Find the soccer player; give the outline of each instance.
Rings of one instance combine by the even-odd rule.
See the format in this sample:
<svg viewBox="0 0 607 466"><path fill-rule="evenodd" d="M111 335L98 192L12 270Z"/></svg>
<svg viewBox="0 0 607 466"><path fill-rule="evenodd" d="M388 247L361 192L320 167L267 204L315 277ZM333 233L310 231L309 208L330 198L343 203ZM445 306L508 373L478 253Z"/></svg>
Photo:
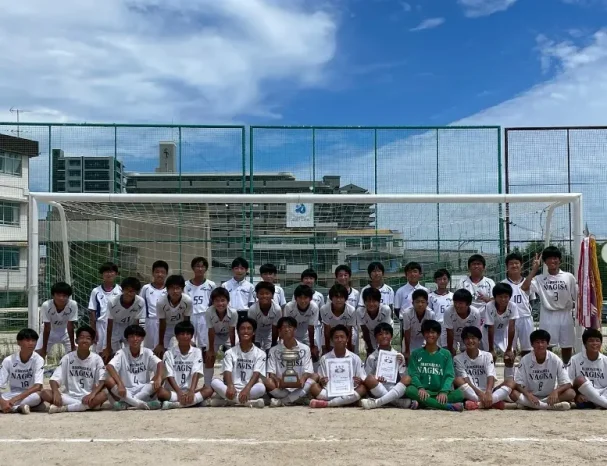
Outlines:
<svg viewBox="0 0 607 466"><path fill-rule="evenodd" d="M493 289L492 293L494 298L492 302L488 303L486 307L486 324L488 336L488 351L492 354L494 361L496 357L495 348L499 349L504 355L504 378L507 380L512 380L514 376L514 354L512 348L514 341L515 329L516 321L519 317L517 308L511 300L513 292L511 286L506 283L498 283Z"/></svg>
<svg viewBox="0 0 607 466"><path fill-rule="evenodd" d="M217 353L222 347L225 351L235 345L235 330L238 320L238 314L236 310L229 306L230 299L230 295L227 289L218 286L211 293L211 305L205 313L206 325L208 333L208 347L205 355L204 380L205 386L210 386L214 373L214 366Z"/></svg>
<svg viewBox="0 0 607 466"><path fill-rule="evenodd" d="M259 270L261 278L265 282L270 283L274 285L275 291L273 296L273 300L282 310L286 305L286 299L285 294L283 288L276 284L277 276L278 271L275 265L269 263L261 266Z"/></svg>
<svg viewBox="0 0 607 466"><path fill-rule="evenodd" d="M403 311L411 307L413 300L412 296L413 292L419 289L425 290L427 294L429 290L420 284L419 280L422 274L422 268L420 264L416 262L408 262L405 266L404 270L407 283L396 291L394 298L394 308L396 315L400 317L401 310Z"/></svg>
<svg viewBox="0 0 607 466"><path fill-rule="evenodd" d="M453 305L453 293L448 289L451 278L449 271L445 269L439 269L434 274L434 280L437 286L437 289L429 294L429 306L435 315L435 320L441 323L442 331L439 343L441 347L447 347L447 337L446 328L444 324L444 316L448 308Z"/></svg>
<svg viewBox="0 0 607 466"><path fill-rule="evenodd" d="M192 300L188 295L184 293L185 285L185 279L180 275L170 275L166 281L166 286L167 294L161 297L157 303L157 315L159 323L159 337L158 344L154 351L159 358L163 356L165 350L170 347L171 338L175 333L175 325L180 322L185 321L189 321L192 314Z"/></svg>
<svg viewBox="0 0 607 466"><path fill-rule="evenodd" d="M319 292L314 290L318 277L317 273L312 269L306 269L301 273L300 280L300 284L308 286L313 290L313 294L312 301L316 304L319 309L325 304L324 296Z"/></svg>
<svg viewBox="0 0 607 466"><path fill-rule="evenodd" d="M37 407L42 401L40 395L44 380L44 359L34 351L39 337L33 329L21 329L17 335L17 342L20 350L4 359L0 368L0 388L8 386L8 391L0 393L0 412L5 413L13 413L30 414L30 407Z"/></svg>
<svg viewBox="0 0 607 466"><path fill-rule="evenodd" d="M310 347L294 337L298 324L294 317L281 317L277 325L279 332L280 342L270 350L267 365L267 376L264 381L267 392L272 396L270 407L289 406L308 396L311 386L318 380L318 376L314 374ZM294 365L294 369L298 377L298 387L285 388L282 377L287 367L282 358L284 350L294 350L299 352L299 358Z"/></svg>
<svg viewBox="0 0 607 466"><path fill-rule="evenodd" d="M221 398L211 400L210 406L238 405L259 408L263 408L265 404L262 398L267 391L262 381L266 376L266 353L254 345L256 322L252 319L246 317L239 320L237 329L239 336L239 343L227 351L222 362L222 370L223 380L213 379L211 385L213 389Z"/></svg>
<svg viewBox="0 0 607 466"><path fill-rule="evenodd" d="M465 407L468 410L495 408L496 409L505 409L504 401L508 399L515 386L513 379L507 380L500 386L495 389L496 374L493 356L488 352L478 350L482 339L482 332L476 327L465 327L462 331L462 336L467 350L454 356L455 373L456 377L453 385L460 390L466 400Z"/></svg>
<svg viewBox="0 0 607 466"><path fill-rule="evenodd" d="M188 296L192 299L193 307L191 320L195 329L195 333L193 343L202 350L204 354L208 341L208 332L206 326L205 312L210 305L210 295L212 290L216 288L216 283L206 278L206 274L209 268L209 264L207 259L203 257L194 257L191 262L191 267L195 276L186 282L185 290Z"/></svg>
<svg viewBox="0 0 607 466"><path fill-rule="evenodd" d="M389 306L392 311L394 307L394 292L392 288L384 283L384 279L385 269L382 263L378 262L371 262L367 269L370 280L370 284L365 286L361 291L361 296L359 306L364 306L364 299L363 295L365 290L370 288L374 288L380 291L381 299L381 304Z"/></svg>
<svg viewBox="0 0 607 466"><path fill-rule="evenodd" d="M157 302L161 297L166 295L165 281L168 274L169 267L167 262L159 260L153 263L152 268L152 282L143 286L140 295L144 300L146 312L145 328L146 332L146 338L144 342L145 347L153 350L158 346L159 324L157 316Z"/></svg>
<svg viewBox="0 0 607 466"><path fill-rule="evenodd" d="M423 323L427 320L434 320L435 315L433 311L428 308L428 294L426 290L419 288L412 293L412 298L413 306L403 310L401 315L404 340L404 357L407 362L412 351L424 346L424 338L421 330Z"/></svg>
<svg viewBox="0 0 607 466"><path fill-rule="evenodd" d="M572 388L570 379L561 359L557 355L547 350L550 343L550 334L545 330L541 329L532 332L530 338L533 351L522 358L515 374L516 390L512 392L511 399L521 406L532 409L549 410L566 410L570 409L569 401L575 400L575 392Z"/></svg>
<svg viewBox="0 0 607 466"><path fill-rule="evenodd" d="M330 333L333 350L321 357L319 368L319 382L313 384L310 388L310 393L314 398L310 404L310 408L320 408L344 406L351 405L358 402L367 392L364 383L363 383L367 376L360 357L347 349L349 336L348 329L343 325L337 325L331 329ZM341 359L345 363L350 364L353 378L354 392L348 395L333 397L329 397L328 392L326 388L329 382L329 371L327 361L331 359Z"/></svg>
<svg viewBox="0 0 607 466"><path fill-rule="evenodd" d="M238 257L232 261L231 267L233 278L220 285L224 288L227 289L230 295L230 305L238 311L239 317L244 317L248 315L248 310L255 302L255 288L253 284L247 280L247 276L249 268L248 261L242 257Z"/></svg>
<svg viewBox="0 0 607 466"><path fill-rule="evenodd" d="M164 370L164 363L149 349L142 346L146 332L140 325L132 324L125 329L124 335L129 346L118 350L112 359L106 367L106 376L105 385L109 392L120 399L114 405L114 410L124 410L129 406L145 410L158 409L162 406L159 401L153 399L161 387Z"/></svg>
<svg viewBox="0 0 607 466"><path fill-rule="evenodd" d="M447 348L455 357L458 348L463 351L465 347L461 334L464 327L473 326L477 327L482 333L482 320L480 312L475 308L471 306L473 298L471 293L467 290L463 289L458 289L453 296L453 306L449 307L444 316L444 324L447 329Z"/></svg>
<svg viewBox="0 0 607 466"><path fill-rule="evenodd" d="M267 352L272 347L276 345L278 334L278 329L277 324L282 315L282 310L273 298L276 296L275 287L272 283L261 281L255 287L255 291L257 298L257 302L250 307L248 313L248 317L256 321L257 327L255 334L255 345Z"/></svg>
<svg viewBox="0 0 607 466"><path fill-rule="evenodd" d="M138 294L141 289L141 283L136 277L126 277L121 284L122 294L118 296L111 298L108 305L107 328L107 342L106 347L102 353L103 360L107 363L113 354L124 345L126 345L126 340L123 334L127 326L134 324L141 324L145 317L145 302Z"/></svg>
<svg viewBox="0 0 607 466"><path fill-rule="evenodd" d="M107 399L107 394L104 389L105 369L102 357L90 351L95 339L95 330L86 325L85 324L76 330L77 350L63 356L59 365L55 370L50 380L50 389L42 390L41 395L42 400L50 404L49 414L68 412L80 412L96 408L100 408Z"/></svg>
<svg viewBox="0 0 607 466"><path fill-rule="evenodd" d="M559 345L564 362L568 363L571 357L575 339L573 311L577 297L577 285L575 277L571 274L560 269L562 254L556 246L547 246L542 253L541 262L538 254L534 259L532 269L521 286L521 290L528 292L533 282L540 299L540 319L539 328L547 331L553 337L552 346ZM537 275L542 260L547 267L547 274Z"/></svg>
<svg viewBox="0 0 607 466"><path fill-rule="evenodd" d="M320 318L323 325L324 343L322 351L324 355L332 349L329 336L331 328L341 324L347 327L349 334L349 344L348 349L354 352L354 347L351 340L352 330L356 325L357 319L355 309L346 302L348 297L348 290L342 285L338 283L331 287L329 291L329 296L330 302L320 308Z"/></svg>
<svg viewBox="0 0 607 466"><path fill-rule="evenodd" d="M422 325L422 333L426 342L425 346L414 351L411 355L408 366L408 375L402 379L405 385L410 377L410 383L405 390L405 396L412 400L411 408L416 409L420 407L451 411L463 411L463 393L458 390L452 390L455 375L452 357L448 350L439 347L438 342L441 332L441 325L436 320L426 320Z"/></svg>
<svg viewBox="0 0 607 466"><path fill-rule="evenodd" d="M335 282L340 284L344 286L348 291L347 302L349 304L355 309L358 307L360 298L360 293L355 289L351 287L351 279L352 273L351 268L347 265L342 264L336 267L334 274L335 274ZM331 297L327 297L327 301L329 301Z"/></svg>
<svg viewBox="0 0 607 466"><path fill-rule="evenodd" d="M316 304L312 300L314 292L308 285L300 285L295 288L294 293L295 299L286 305L284 312L284 317L293 317L297 322L296 339L309 346L310 348L313 360L318 360L319 354L319 350L315 343L314 335L316 322L319 322L319 310Z"/></svg>
<svg viewBox="0 0 607 466"><path fill-rule="evenodd" d="M521 287L524 281L522 276L523 258L521 254L517 252L509 253L505 260L506 264L506 279L502 282L509 284L512 288L513 292L511 302L516 306L519 316L515 324L515 338L512 349L516 351L518 342L521 356L523 356L532 350L529 337L534 328L530 299L538 294L534 282L532 281L528 292L523 291Z"/></svg>
<svg viewBox="0 0 607 466"><path fill-rule="evenodd" d="M573 388L577 391L576 402L578 407L599 407L607 410L607 356L601 353L603 337L601 331L596 329L586 329L581 337L586 350L573 355L568 366L568 373L569 377L573 382Z"/></svg>
<svg viewBox="0 0 607 466"><path fill-rule="evenodd" d="M96 332L96 347L95 351L99 354L103 351L107 342L106 332L107 326L107 307L109 300L113 297L120 295L122 291L119 286L114 283L118 274L118 266L111 262L106 262L99 267L99 273L102 278L102 284L96 287L92 290L88 306L89 312L89 321L91 326Z"/></svg>
<svg viewBox="0 0 607 466"><path fill-rule="evenodd" d="M403 398L406 389L405 385L401 382L399 377L396 383L389 383L382 377L377 377L376 374L380 350L386 351L395 355L399 364L398 375L403 376L406 372L405 359L403 355L394 350L391 345L391 341L393 336L393 330L392 326L386 323L380 323L375 328L374 332L378 347L373 353L368 356L364 366L367 376L364 383L368 390L375 398L361 399L361 406L365 409L372 409L383 406L392 404L402 408L409 408L411 404L411 400Z"/></svg>
<svg viewBox="0 0 607 466"><path fill-rule="evenodd" d="M188 407L200 404L205 399L210 397L213 392L208 385L199 390L197 389L199 377L203 371L203 357L201 349L192 345L195 329L192 323L187 321L181 321L175 327L175 335L178 344L164 353L163 361L166 373L165 385L158 390L158 398L162 403L162 410Z"/></svg>
<svg viewBox="0 0 607 466"><path fill-rule="evenodd" d="M74 324L78 319L78 306L76 302L69 297L72 295L72 287L68 284L64 282L58 282L51 287L51 293L52 299L45 301L41 307L41 314L43 325L43 333L42 338L37 340L36 351L44 359L55 344L63 344L65 353L75 350L74 335Z"/></svg>
<svg viewBox="0 0 607 466"><path fill-rule="evenodd" d="M358 324L361 328L363 337L366 347L366 353L369 355L375 351L377 344L375 337L375 328L381 323L387 323L391 328L393 324L392 315L392 311L388 305L381 304L381 293L378 288L369 287L362 292L363 306L357 308L357 320Z"/></svg>

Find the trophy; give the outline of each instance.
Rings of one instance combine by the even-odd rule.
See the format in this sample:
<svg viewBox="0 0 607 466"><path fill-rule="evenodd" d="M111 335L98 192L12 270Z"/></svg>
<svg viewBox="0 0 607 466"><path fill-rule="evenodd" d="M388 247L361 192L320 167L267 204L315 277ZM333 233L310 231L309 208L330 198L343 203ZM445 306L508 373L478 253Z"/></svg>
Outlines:
<svg viewBox="0 0 607 466"><path fill-rule="evenodd" d="M286 367L286 369L282 375L283 388L300 388L299 376L294 369L296 363L300 358L300 352L297 348L291 349L285 348L281 355L281 359Z"/></svg>

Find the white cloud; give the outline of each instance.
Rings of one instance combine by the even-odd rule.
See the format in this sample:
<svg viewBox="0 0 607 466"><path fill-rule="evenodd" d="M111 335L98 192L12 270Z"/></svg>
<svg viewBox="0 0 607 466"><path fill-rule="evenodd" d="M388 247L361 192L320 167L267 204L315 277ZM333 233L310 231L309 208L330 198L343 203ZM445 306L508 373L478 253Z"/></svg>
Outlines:
<svg viewBox="0 0 607 466"><path fill-rule="evenodd" d="M441 25L445 22L445 19L441 17L436 17L438 18L431 18L423 20L422 22L415 27L410 29L410 31L414 31L412 32L418 31L435 28Z"/></svg>
<svg viewBox="0 0 607 466"><path fill-rule="evenodd" d="M464 9L465 16L472 18L487 16L491 15L495 13L505 11L516 3L517 0L457 0L459 5Z"/></svg>

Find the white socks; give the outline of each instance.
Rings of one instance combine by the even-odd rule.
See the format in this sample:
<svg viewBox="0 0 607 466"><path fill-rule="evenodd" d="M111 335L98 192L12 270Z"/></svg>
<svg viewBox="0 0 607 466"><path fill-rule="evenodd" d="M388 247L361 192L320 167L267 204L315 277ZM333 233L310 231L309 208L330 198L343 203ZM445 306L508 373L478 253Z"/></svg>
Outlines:
<svg viewBox="0 0 607 466"><path fill-rule="evenodd" d="M578 388L579 393L581 393L588 401L593 403L598 406L607 409L607 399L601 396L599 392L594 388L591 382L587 380Z"/></svg>
<svg viewBox="0 0 607 466"><path fill-rule="evenodd" d="M354 403L360 400L361 396L356 392L352 394L348 395L334 398L328 401L328 406L331 407L346 406Z"/></svg>
<svg viewBox="0 0 607 466"><path fill-rule="evenodd" d="M375 405L378 407L386 405L391 403L403 397L405 393L406 388L403 384L399 382L389 391L386 391L386 394L375 400ZM382 383L377 387L382 386L384 390L386 390Z"/></svg>
<svg viewBox="0 0 607 466"><path fill-rule="evenodd" d="M375 388L371 389L371 394L373 394L375 398L379 399L380 398L388 394L388 391L383 384L384 383L379 383Z"/></svg>
<svg viewBox="0 0 607 466"><path fill-rule="evenodd" d="M203 401L203 397L201 393L197 391L194 395L194 399L193 402L184 406L192 406L197 404ZM172 402L179 402L179 400L176 392L171 391L171 396L169 401Z"/></svg>
<svg viewBox="0 0 607 466"><path fill-rule="evenodd" d="M459 387L459 390L463 392L464 398L467 400L478 402L479 400L478 396L474 390L469 384L466 383Z"/></svg>
<svg viewBox="0 0 607 466"><path fill-rule="evenodd" d="M256 382L253 386L250 391L249 395L249 399L252 400L260 398L266 393L266 390L264 384L260 382ZM227 400L226 394L227 390L227 387L223 381L219 379L213 379L211 385L211 386L220 397ZM238 403L238 396L239 392L237 389L237 393L235 399L229 401Z"/></svg>
<svg viewBox="0 0 607 466"><path fill-rule="evenodd" d="M539 405L536 405L526 398L525 395L521 394L516 402L516 403L528 408L535 409L545 410L549 409L549 405L546 402L540 401Z"/></svg>
<svg viewBox="0 0 607 466"><path fill-rule="evenodd" d="M512 391L512 389L504 385L495 390L492 395L492 405L500 401L503 401L507 399ZM466 383L458 388L463 392L464 399L473 401L478 402L480 401L478 396L474 390L470 385ZM487 405L483 407L488 408Z"/></svg>

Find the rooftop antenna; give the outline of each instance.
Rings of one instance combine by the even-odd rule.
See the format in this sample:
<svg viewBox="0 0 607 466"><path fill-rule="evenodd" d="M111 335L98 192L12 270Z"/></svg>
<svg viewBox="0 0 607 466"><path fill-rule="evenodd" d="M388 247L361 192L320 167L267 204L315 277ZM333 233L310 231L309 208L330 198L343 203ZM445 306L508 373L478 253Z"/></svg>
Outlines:
<svg viewBox="0 0 607 466"><path fill-rule="evenodd" d="M19 127L20 123L20 114L22 113L26 113L30 112L29 110L21 109L17 108L13 106L9 110L11 114L16 114L17 126L17 131L16 129L17 137L21 136L20 135L20 131Z"/></svg>

